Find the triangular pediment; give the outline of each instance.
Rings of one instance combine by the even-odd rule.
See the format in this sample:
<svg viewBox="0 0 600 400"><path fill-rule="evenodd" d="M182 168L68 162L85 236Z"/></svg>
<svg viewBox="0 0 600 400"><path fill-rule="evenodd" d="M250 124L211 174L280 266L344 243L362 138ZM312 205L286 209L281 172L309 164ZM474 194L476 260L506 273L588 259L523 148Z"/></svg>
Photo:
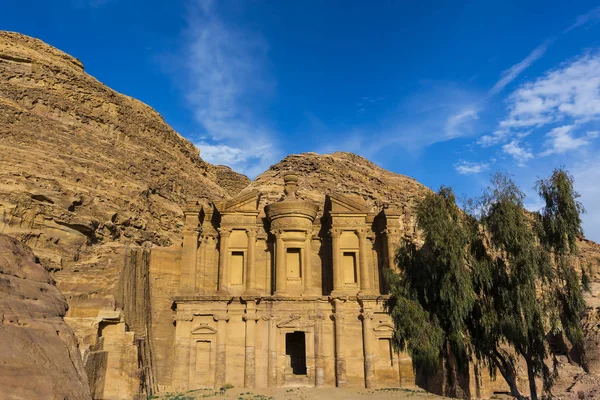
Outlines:
<svg viewBox="0 0 600 400"><path fill-rule="evenodd" d="M254 212L258 212L258 206L260 193L257 191L250 191L250 192L239 195L232 199L217 203L215 203L215 207L222 213L239 212L237 211Z"/></svg>
<svg viewBox="0 0 600 400"><path fill-rule="evenodd" d="M368 207L357 200L353 199L349 196L337 193L333 193L328 195L331 202L331 212L336 213L369 213L370 211Z"/></svg>
<svg viewBox="0 0 600 400"><path fill-rule="evenodd" d="M290 314L289 318L283 321L276 325L280 328L283 327L295 326L301 318L301 316L296 314Z"/></svg>

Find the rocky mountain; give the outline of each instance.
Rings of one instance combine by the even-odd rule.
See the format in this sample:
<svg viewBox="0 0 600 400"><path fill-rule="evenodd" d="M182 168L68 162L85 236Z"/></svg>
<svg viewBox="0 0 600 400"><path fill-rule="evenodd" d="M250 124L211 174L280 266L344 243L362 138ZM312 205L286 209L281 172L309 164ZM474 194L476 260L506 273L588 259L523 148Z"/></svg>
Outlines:
<svg viewBox="0 0 600 400"><path fill-rule="evenodd" d="M32 399L37 398L60 399L91 399L87 378L79 352L77 340L72 330L65 322L63 318L68 307L65 298L56 287L52 277L37 260L32 251L14 238L0 234L0 385L2 389L0 396L5 399Z"/></svg>
<svg viewBox="0 0 600 400"><path fill-rule="evenodd" d="M80 61L38 40L16 33L0 31L0 232L12 235L33 248L37 256L54 271L60 288L69 298L72 316L93 313L105 306L114 308L113 294L127 246L167 246L181 241L181 206L188 200L203 198L213 200L228 198L248 182L247 178L224 167L216 167L203 161L194 146L169 127L156 111L139 101L113 91L86 73Z"/></svg>
<svg viewBox="0 0 600 400"><path fill-rule="evenodd" d="M283 175L290 170L298 174L299 195L323 205L327 193L336 192L360 197L374 210L389 205L397 207L402 206L412 209L416 201L430 190L410 177L385 170L366 159L355 154L343 152L336 152L332 154L320 155L316 153L307 153L288 156L278 163L272 166L245 188L243 192L254 190L261 192L262 196L270 202L278 200L283 192Z"/></svg>

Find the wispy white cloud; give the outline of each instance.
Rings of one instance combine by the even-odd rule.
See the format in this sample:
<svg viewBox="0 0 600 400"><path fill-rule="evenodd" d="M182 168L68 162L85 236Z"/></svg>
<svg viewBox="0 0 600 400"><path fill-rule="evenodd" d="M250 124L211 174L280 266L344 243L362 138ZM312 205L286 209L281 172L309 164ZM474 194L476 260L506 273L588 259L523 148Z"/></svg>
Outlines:
<svg viewBox="0 0 600 400"><path fill-rule="evenodd" d="M589 143L586 137L575 137L571 135L575 127L574 125L564 125L553 129L547 134L545 144L546 150L540 154L541 156L545 156L553 154L562 154L568 151L574 150L583 146Z"/></svg>
<svg viewBox="0 0 600 400"><path fill-rule="evenodd" d="M513 129L537 127L571 118L576 122L585 122L600 118L600 53L588 53L548 73L532 82L524 84L508 97L509 109L508 116L499 124L504 128Z"/></svg>
<svg viewBox="0 0 600 400"><path fill-rule="evenodd" d="M407 99L400 107L403 117L390 124L385 130L386 136L392 137L396 143L404 145L408 148L421 148L436 143L442 142L461 137L467 137L476 134L478 125L480 105L484 96L483 94L468 87L450 82L434 82L422 82L422 88Z"/></svg>
<svg viewBox="0 0 600 400"><path fill-rule="evenodd" d="M512 140L512 141L502 146L502 151L506 154L510 155L514 158L518 165L522 166L529 160L533 158L532 152L524 146L517 140Z"/></svg>
<svg viewBox="0 0 600 400"><path fill-rule="evenodd" d="M209 0L191 2L187 17L188 26L184 36L184 51L178 56L183 60L185 78L184 89L197 121L205 128L207 139L200 140L195 144L200 148L202 157L213 163L228 165L236 170L252 176L261 172L280 155L276 142L276 134L260 116L259 100L263 100L269 97L275 84L266 71L268 45L261 37L250 32L240 30L227 24L219 15L216 2Z"/></svg>
<svg viewBox="0 0 600 400"><path fill-rule="evenodd" d="M581 148L595 138L594 130L587 133L581 131L591 122L600 121L600 53L588 52L567 62L535 79L521 85L506 98L507 112L505 117L501 119L496 130L492 133L478 138L477 143L483 147L488 147L503 144L502 151L510 155L521 165L534 157L534 153L522 143L524 138L546 128L545 138L540 156L547 156L553 154L560 154Z"/></svg>
<svg viewBox="0 0 600 400"><path fill-rule="evenodd" d="M455 164L454 165L455 169L459 174L463 175L476 174L480 173L489 169L490 165L489 163L479 162L471 162L462 160Z"/></svg>
<svg viewBox="0 0 600 400"><path fill-rule="evenodd" d="M341 149L354 152L368 158L376 157L391 149L405 149L412 155L419 154L420 150L435 143L445 142L457 138L477 135L479 115L479 106L484 94L465 86L451 82L435 81L422 81L420 88L402 101L398 107L394 116L382 121L376 126L365 127L357 126L350 131L341 132L334 130L322 123L318 123L314 131L327 133L318 135L319 139L315 149L320 153ZM370 98L364 102L380 101L380 98ZM311 116L311 125L315 118Z"/></svg>
<svg viewBox="0 0 600 400"><path fill-rule="evenodd" d="M566 29L563 33L566 33L570 31L586 24L590 22L597 21L600 19L600 7L596 7L585 14L578 16L573 24Z"/></svg>
<svg viewBox="0 0 600 400"><path fill-rule="evenodd" d="M600 55L596 53L587 53L578 58L562 65L539 78L522 85L507 98L508 108L507 116L498 124L498 128L492 133L480 137L476 143L483 147L489 147L505 143L503 151L514 156L522 163L534 155L529 151L522 152L523 146L518 144L522 138L529 135L536 129L570 120L570 124L579 124L597 119L600 115ZM517 78L525 70L544 55L554 39L546 41L536 48L524 59L503 72L500 78L488 92L488 96L496 95ZM545 145L546 149L541 155L556 154L582 147L593 136L576 137L559 129L548 133ZM572 25L563 32L563 34L588 23L600 20L600 6L582 15L578 16Z"/></svg>
<svg viewBox="0 0 600 400"><path fill-rule="evenodd" d="M508 69L502 72L500 79L496 83L489 91L489 95L493 95L498 93L504 89L509 84L513 81L524 71L528 68L536 61L544 55L551 42L548 40L537 47L525 58L521 61Z"/></svg>
<svg viewBox="0 0 600 400"><path fill-rule="evenodd" d="M445 126L445 129L448 139L464 136L465 132L470 130L469 124L475 120L479 120L478 109L474 106L468 106L461 110L456 113L450 115L447 119Z"/></svg>

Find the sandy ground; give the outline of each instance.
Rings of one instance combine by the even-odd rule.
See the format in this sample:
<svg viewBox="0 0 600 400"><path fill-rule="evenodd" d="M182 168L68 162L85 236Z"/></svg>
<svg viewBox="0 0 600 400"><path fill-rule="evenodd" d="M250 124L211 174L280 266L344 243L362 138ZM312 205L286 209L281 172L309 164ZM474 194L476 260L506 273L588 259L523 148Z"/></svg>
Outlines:
<svg viewBox="0 0 600 400"><path fill-rule="evenodd" d="M294 400L298 399L305 400L389 400L393 399L410 400L441 400L450 398L434 395L418 389L414 390L394 388L384 389L344 388L322 388L318 389L310 388L288 388L243 390L232 388L223 393L210 389L204 389L180 393L164 394L155 398L163 400L190 400L194 399L235 400Z"/></svg>

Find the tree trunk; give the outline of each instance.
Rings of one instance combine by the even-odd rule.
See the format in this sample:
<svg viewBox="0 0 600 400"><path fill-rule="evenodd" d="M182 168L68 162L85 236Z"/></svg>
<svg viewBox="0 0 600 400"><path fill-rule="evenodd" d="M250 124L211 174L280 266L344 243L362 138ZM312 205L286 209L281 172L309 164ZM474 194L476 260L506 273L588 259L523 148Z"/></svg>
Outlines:
<svg viewBox="0 0 600 400"><path fill-rule="evenodd" d="M537 390L535 380L535 374L533 370L533 366L532 366L530 361L526 360L527 363L528 375L530 390L530 399L533 400L537 400Z"/></svg>
<svg viewBox="0 0 600 400"><path fill-rule="evenodd" d="M524 400L525 398L521 395L519 391L516 383L516 379L514 375L505 370L506 369L498 365L498 368L500 371L503 377L509 386L510 390L512 396L519 400Z"/></svg>
<svg viewBox="0 0 600 400"><path fill-rule="evenodd" d="M511 363L504 358L500 352L496 350L490 358L493 359L498 369L508 385L512 396L519 400L523 400L525 399L520 393L517 386L516 381L516 375L514 370L515 369L511 367Z"/></svg>

